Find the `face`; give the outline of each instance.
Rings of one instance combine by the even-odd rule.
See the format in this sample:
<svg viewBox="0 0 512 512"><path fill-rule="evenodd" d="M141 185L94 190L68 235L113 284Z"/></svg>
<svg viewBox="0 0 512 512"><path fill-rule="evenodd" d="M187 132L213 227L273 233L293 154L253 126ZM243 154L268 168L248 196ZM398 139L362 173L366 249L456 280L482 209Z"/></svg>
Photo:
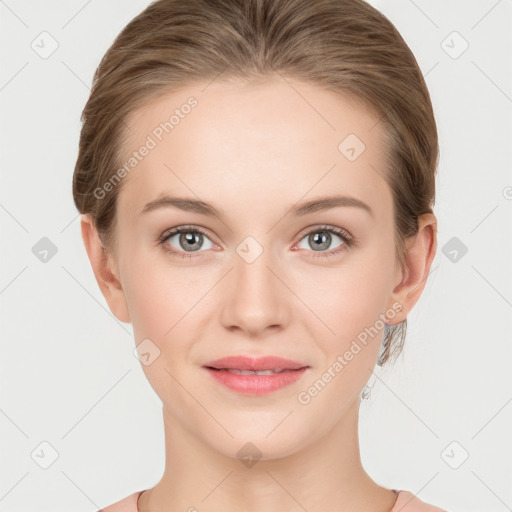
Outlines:
<svg viewBox="0 0 512 512"><path fill-rule="evenodd" d="M107 298L117 318L132 322L136 341L149 355L142 369L163 404L166 421L179 425L219 452L234 457L243 444L251 441L266 458L279 458L306 448L335 428L359 404L360 394L376 364L386 319L390 325L403 320L394 290L403 278L395 259L392 194L384 179L385 163L379 122L358 103L314 86L278 78L258 83L220 82L188 86L165 96L131 114L124 146L126 161L138 151L137 163L123 179L117 207L115 259L111 263L121 285ZM305 369L264 376L245 376L204 367L210 362L230 356L264 357L273 356L292 360ZM161 128L177 108L172 129ZM343 196L345 200L321 201Z"/></svg>

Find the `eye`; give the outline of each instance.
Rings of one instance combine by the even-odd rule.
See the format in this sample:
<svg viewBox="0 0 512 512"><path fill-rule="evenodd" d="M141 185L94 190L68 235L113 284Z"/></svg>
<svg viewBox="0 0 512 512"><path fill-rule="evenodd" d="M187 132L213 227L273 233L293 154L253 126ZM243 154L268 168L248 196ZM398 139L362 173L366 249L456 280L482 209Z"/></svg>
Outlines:
<svg viewBox="0 0 512 512"><path fill-rule="evenodd" d="M198 253L203 252L199 249L210 249L217 247L208 237L206 233L202 229L195 226L180 226L167 231L162 234L158 241L165 251L174 256L190 259L197 256L192 253ZM345 230L331 226L319 226L307 232L302 238L301 241L305 240L309 247L313 247L312 251L319 253L312 255L313 258L335 256L356 244L351 235ZM333 235L342 241L334 248L337 250L325 250L330 248L333 240Z"/></svg>
<svg viewBox="0 0 512 512"><path fill-rule="evenodd" d="M214 247L214 244L210 241L205 232L198 228L193 226L181 226L168 231L167 231L160 237L159 242L165 250L179 257L186 258L191 258L196 257L190 253L200 252L200 249L210 249ZM205 246L205 240L207 240L206 247Z"/></svg>
<svg viewBox="0 0 512 512"><path fill-rule="evenodd" d="M313 252L317 252L319 254L315 254L311 257L327 257L337 255L353 245L353 239L349 233L342 229L329 226L319 226L305 234L305 236L301 239L301 243L304 239L306 244L313 248ZM339 244L334 249L341 247L341 249L333 250L326 250L330 249L333 242L333 235L338 238L343 242Z"/></svg>

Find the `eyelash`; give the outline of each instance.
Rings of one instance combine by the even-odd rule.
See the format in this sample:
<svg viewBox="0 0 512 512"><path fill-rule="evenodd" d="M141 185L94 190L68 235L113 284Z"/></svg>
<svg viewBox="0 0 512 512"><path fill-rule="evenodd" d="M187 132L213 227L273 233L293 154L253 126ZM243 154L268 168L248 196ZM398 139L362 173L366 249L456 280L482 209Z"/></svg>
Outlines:
<svg viewBox="0 0 512 512"><path fill-rule="evenodd" d="M355 239L345 230L331 226L325 225L315 227L315 228L303 234L299 241L300 241L310 234L319 232L323 233L326 232L333 233L339 236L344 243L341 247L334 250L321 252L311 257L316 258L325 258L338 255L341 252L356 245ZM184 233L199 233L208 238L208 233L195 226L181 226L165 232L158 238L158 244L162 246L163 250L174 256L189 260L193 258L198 257L192 253L188 253L184 251L177 251L173 249L166 243L168 239L177 234Z"/></svg>

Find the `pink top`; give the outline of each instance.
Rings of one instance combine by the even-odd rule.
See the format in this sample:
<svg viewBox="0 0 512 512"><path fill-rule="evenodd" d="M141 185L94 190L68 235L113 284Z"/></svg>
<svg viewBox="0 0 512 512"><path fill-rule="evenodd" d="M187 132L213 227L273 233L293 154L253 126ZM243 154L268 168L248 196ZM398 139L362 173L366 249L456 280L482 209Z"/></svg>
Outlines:
<svg viewBox="0 0 512 512"><path fill-rule="evenodd" d="M421 500L409 491L403 490L398 491L394 490L398 495L397 499L393 507L389 512L448 512L445 510L426 503ZM97 512L139 512L137 506L138 499L144 490L136 492L121 500Z"/></svg>

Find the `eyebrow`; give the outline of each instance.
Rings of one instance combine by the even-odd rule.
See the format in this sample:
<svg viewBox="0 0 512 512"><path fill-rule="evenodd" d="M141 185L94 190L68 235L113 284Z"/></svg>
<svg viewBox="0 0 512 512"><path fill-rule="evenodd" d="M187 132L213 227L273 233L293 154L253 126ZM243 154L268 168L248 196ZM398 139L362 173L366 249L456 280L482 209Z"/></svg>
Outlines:
<svg viewBox="0 0 512 512"><path fill-rule="evenodd" d="M293 215L298 216L303 216L320 211L331 209L338 207L356 207L366 211L371 217L375 217L371 207L359 199L347 196L340 196L338 195L319 198L297 204L289 208L289 212ZM165 195L157 199L146 204L142 210L140 215L157 209L173 207L184 211L191 212L223 219L223 214L212 205L200 200L167 196L169 195Z"/></svg>

